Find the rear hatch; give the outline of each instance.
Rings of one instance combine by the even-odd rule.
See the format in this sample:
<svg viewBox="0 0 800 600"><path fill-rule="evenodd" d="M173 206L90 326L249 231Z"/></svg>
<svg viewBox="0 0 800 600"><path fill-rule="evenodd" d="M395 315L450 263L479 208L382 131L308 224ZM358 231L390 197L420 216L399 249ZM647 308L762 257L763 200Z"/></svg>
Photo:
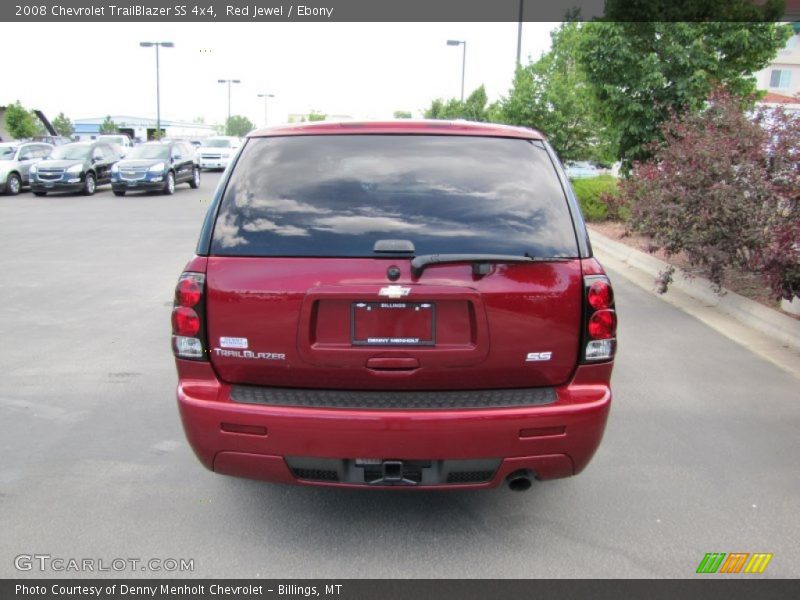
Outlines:
<svg viewBox="0 0 800 600"><path fill-rule="evenodd" d="M325 135L257 138L249 140L233 170L216 217L206 275L208 340L212 363L221 379L231 383L287 387L342 389L466 389L550 386L567 382L577 362L581 322L582 279L574 227L555 168L542 141L506 138L436 135Z"/></svg>

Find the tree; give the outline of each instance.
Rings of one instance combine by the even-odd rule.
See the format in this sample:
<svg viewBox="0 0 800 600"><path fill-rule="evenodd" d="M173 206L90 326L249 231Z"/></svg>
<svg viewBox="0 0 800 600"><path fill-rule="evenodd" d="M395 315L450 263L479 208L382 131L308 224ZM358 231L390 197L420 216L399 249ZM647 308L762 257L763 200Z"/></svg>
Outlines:
<svg viewBox="0 0 800 600"><path fill-rule="evenodd" d="M726 272L731 268L760 272L777 296L790 297L800 292L800 175L800 116L784 113L781 109L753 112L743 109L743 99L721 89L712 94L704 111L673 116L661 126L660 133L665 142L649 148L654 160L636 165L630 177L621 183L621 196L630 208L629 228L652 238L652 250L663 249L668 256L683 253L691 265L719 287L724 283ZM661 276L661 290L665 291L671 279L672 268Z"/></svg>
<svg viewBox="0 0 800 600"><path fill-rule="evenodd" d="M322 121L326 120L327 116L326 114L319 112L313 109L308 116L308 121L311 122Z"/></svg>
<svg viewBox="0 0 800 600"><path fill-rule="evenodd" d="M116 124L110 116L106 116L104 120L100 126L99 133L102 134L114 134L118 132L118 128Z"/></svg>
<svg viewBox="0 0 800 600"><path fill-rule="evenodd" d="M37 119L17 101L6 108L5 119L5 124L9 133L13 138L18 139L29 138L37 134Z"/></svg>
<svg viewBox="0 0 800 600"><path fill-rule="evenodd" d="M233 115L227 119L225 128L227 135L241 137L245 135L254 129L254 124L246 117L239 115Z"/></svg>
<svg viewBox="0 0 800 600"><path fill-rule="evenodd" d="M489 121L489 107L487 106L488 98L484 86L482 85L472 92L463 102L455 98L451 98L445 102L443 99L436 99L431 102L431 106L424 111L425 118L434 119L465 119L473 121Z"/></svg>
<svg viewBox="0 0 800 600"><path fill-rule="evenodd" d="M412 118L412 113L409 111L398 110L393 112L393 117L396 119L408 119Z"/></svg>
<svg viewBox="0 0 800 600"><path fill-rule="evenodd" d="M551 49L536 61L517 69L512 87L507 98L503 98L499 105L499 119L506 123L536 128L546 134L550 142L563 160L601 160L613 163L613 129L604 125L593 89L588 81L584 66L576 58L581 38L585 35L586 25L573 20L564 23L551 34ZM573 13L572 18L578 17Z"/></svg>
<svg viewBox="0 0 800 600"><path fill-rule="evenodd" d="M62 111L58 116L54 118L52 124L57 133L62 136L69 137L74 133L74 128L72 123L70 119L65 116Z"/></svg>
<svg viewBox="0 0 800 600"><path fill-rule="evenodd" d="M488 121L488 98L485 90L485 86L481 85L468 96L464 103L463 112L463 118L472 121Z"/></svg>
<svg viewBox="0 0 800 600"><path fill-rule="evenodd" d="M789 26L765 22L672 22L658 21L659 12L654 9L654 16L648 22L613 21L587 23L577 48L577 54L597 99L606 123L618 131L616 155L629 166L633 160L647 160L651 142L659 139L660 127L671 115L700 110L713 89L721 85L740 98L749 98L756 89L754 73L767 65L789 38ZM701 0L698 9L686 2L679 2L677 8L661 10L670 18L678 17L682 8L690 15L700 14L711 19L715 6L732 5L721 0ZM616 0L609 3L607 18L612 19L621 6L631 8L630 1ZM651 4L634 3L640 11L647 11ZM772 12L757 13L767 19ZM734 5L744 4L745 0L733 0ZM654 3L657 9L664 3Z"/></svg>
<svg viewBox="0 0 800 600"><path fill-rule="evenodd" d="M442 119L455 118L460 111L461 103L455 98L451 99L445 104L444 100L440 98L432 100L430 107L424 111L424 117L427 119Z"/></svg>

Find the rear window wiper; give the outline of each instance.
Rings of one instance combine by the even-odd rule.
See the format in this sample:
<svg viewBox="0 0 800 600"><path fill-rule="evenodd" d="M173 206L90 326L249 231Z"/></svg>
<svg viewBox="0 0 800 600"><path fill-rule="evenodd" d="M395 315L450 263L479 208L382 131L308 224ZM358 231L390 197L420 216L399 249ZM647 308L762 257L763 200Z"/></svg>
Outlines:
<svg viewBox="0 0 800 600"><path fill-rule="evenodd" d="M414 277L419 277L427 266L437 264L467 262L472 262L473 275L480 276L488 274L490 270L490 264L495 263L549 262L565 261L569 258L556 257L548 258L534 257L526 253L525 255L480 254L433 254L416 256L411 262L411 272Z"/></svg>

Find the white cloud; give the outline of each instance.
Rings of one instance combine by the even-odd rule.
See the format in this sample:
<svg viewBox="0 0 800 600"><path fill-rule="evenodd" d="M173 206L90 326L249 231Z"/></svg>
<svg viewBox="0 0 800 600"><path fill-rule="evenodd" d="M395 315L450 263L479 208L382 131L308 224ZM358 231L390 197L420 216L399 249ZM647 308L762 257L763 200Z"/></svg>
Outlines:
<svg viewBox="0 0 800 600"><path fill-rule="evenodd" d="M249 232L257 232L270 231L278 235L287 237L308 236L309 232L302 228L291 225L279 225L269 219L263 218L258 218L246 223L242 227L243 230Z"/></svg>

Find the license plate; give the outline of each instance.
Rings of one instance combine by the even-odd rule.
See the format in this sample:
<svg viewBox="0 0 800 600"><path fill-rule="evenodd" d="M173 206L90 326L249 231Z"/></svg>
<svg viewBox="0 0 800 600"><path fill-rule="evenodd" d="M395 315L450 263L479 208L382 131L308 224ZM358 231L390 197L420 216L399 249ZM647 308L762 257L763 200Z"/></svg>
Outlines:
<svg viewBox="0 0 800 600"><path fill-rule="evenodd" d="M371 346L435 346L435 305L431 303L390 302L357 302L352 304L351 323L351 341L352 345Z"/></svg>
<svg viewBox="0 0 800 600"><path fill-rule="evenodd" d="M136 182L129 182L127 183L128 187L135 187L139 184Z"/></svg>
<svg viewBox="0 0 800 600"><path fill-rule="evenodd" d="M44 186L48 188L50 188L54 187L54 184L52 183L45 183Z"/></svg>

